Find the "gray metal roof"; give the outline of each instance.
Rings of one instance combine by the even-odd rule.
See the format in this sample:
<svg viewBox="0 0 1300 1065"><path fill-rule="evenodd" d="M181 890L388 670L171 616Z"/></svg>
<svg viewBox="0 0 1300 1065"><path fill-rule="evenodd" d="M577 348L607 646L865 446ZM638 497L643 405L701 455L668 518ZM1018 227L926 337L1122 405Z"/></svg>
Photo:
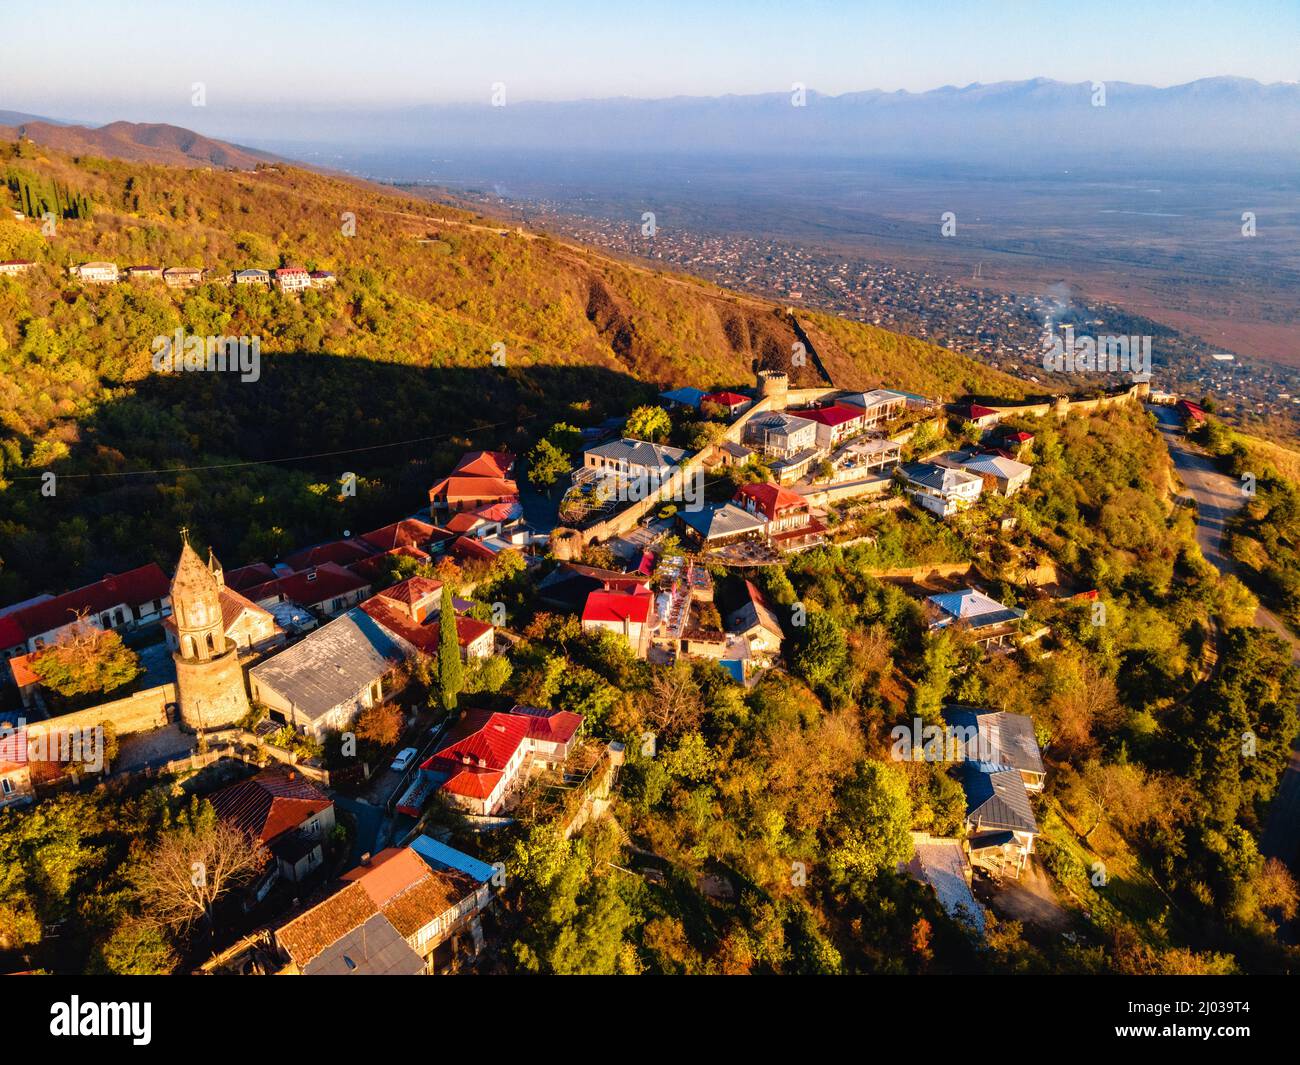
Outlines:
<svg viewBox="0 0 1300 1065"><path fill-rule="evenodd" d="M759 530L766 524L766 519L751 514L742 508L730 503L708 506L697 512L680 512L681 520L700 533L707 539L716 538Z"/></svg>
<svg viewBox="0 0 1300 1065"><path fill-rule="evenodd" d="M937 490L950 490L963 483L982 482L980 478L963 470L940 466L936 464L923 462L905 465L900 469L909 482Z"/></svg>
<svg viewBox="0 0 1300 1065"><path fill-rule="evenodd" d="M806 418L783 412L775 411L760 414L752 418L747 424L747 430L761 427L771 432L783 433L788 435L810 426L815 426L816 423Z"/></svg>
<svg viewBox="0 0 1300 1065"><path fill-rule="evenodd" d="M313 958L302 970L304 975L419 975L425 971L425 962L382 914L376 914L359 927L348 933Z"/></svg>
<svg viewBox="0 0 1300 1065"><path fill-rule="evenodd" d="M943 709L943 717L948 724L965 728L976 727L979 737L978 746L981 756L988 753L992 764L1000 768L1008 768L1041 774L1046 773L1032 721L1028 716L999 711L950 706Z"/></svg>
<svg viewBox="0 0 1300 1065"><path fill-rule="evenodd" d="M687 455L687 451L630 438L624 438L587 449L586 454L594 454L607 459L620 460L630 465L656 469L678 465Z"/></svg>
<svg viewBox="0 0 1300 1065"><path fill-rule="evenodd" d="M880 388L864 392L850 393L840 397L839 401L861 407L865 410L892 402L907 402L906 394L892 390Z"/></svg>
<svg viewBox="0 0 1300 1065"><path fill-rule="evenodd" d="M1038 827L1020 771L1009 769L985 773L977 763L967 762L963 764L962 780L967 802L967 820L973 830L979 832L1002 829L1038 834Z"/></svg>
<svg viewBox="0 0 1300 1065"><path fill-rule="evenodd" d="M409 653L409 648L360 608L354 608L251 670L250 674L259 684L273 690L292 703L296 711L313 720L354 697L389 671Z"/></svg>

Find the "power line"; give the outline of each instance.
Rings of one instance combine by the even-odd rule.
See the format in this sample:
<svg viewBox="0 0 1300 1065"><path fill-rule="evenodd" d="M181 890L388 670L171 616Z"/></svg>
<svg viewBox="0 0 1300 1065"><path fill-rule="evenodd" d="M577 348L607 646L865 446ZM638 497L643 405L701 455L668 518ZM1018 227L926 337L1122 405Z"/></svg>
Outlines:
<svg viewBox="0 0 1300 1065"><path fill-rule="evenodd" d="M83 479L103 477L126 477L213 471L310 460L372 451L446 439L460 435L470 435L508 425L518 425L535 419L541 415L530 415L520 419L492 423L468 429L361 447L292 456L195 466L107 472L101 473L79 473L55 474L58 479ZM42 480L45 474L13 476L10 480Z"/></svg>

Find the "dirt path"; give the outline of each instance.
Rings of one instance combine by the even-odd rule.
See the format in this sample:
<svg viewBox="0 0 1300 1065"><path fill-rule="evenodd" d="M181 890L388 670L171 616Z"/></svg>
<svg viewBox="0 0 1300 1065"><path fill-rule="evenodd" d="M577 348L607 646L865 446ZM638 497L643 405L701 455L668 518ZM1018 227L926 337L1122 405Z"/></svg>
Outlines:
<svg viewBox="0 0 1300 1065"><path fill-rule="evenodd" d="M1205 557L1223 574L1233 574L1236 564L1222 551L1222 537L1227 521L1244 505L1245 499L1237 483L1229 476L1219 471L1212 458L1197 449L1186 440L1174 409L1155 406L1154 411L1160 423L1160 430L1183 483L1197 504L1196 536ZM1293 743L1289 762L1274 798L1260 843L1261 852L1267 856L1279 858L1300 872L1300 739L1299 735ZM1261 605L1255 616L1255 624L1278 634L1291 646L1293 662L1300 663L1300 641L1277 615Z"/></svg>

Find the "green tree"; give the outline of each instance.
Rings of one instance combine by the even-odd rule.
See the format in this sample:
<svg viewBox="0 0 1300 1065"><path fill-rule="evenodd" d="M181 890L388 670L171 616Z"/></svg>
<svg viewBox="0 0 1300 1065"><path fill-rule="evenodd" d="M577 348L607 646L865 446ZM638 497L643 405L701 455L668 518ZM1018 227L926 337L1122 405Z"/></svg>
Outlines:
<svg viewBox="0 0 1300 1065"><path fill-rule="evenodd" d="M910 830L912 813L907 780L899 767L883 761L867 760L860 764L857 774L844 785L839 799L840 811L828 864L833 879L839 882L870 882L912 856Z"/></svg>
<svg viewBox="0 0 1300 1065"><path fill-rule="evenodd" d="M578 427L566 422L556 422L547 433L545 439L566 456L571 459L581 447L582 441L581 431Z"/></svg>
<svg viewBox="0 0 1300 1065"><path fill-rule="evenodd" d="M832 681L841 673L847 656L847 642L845 632L837 620L828 612L818 611L806 615L804 626L795 626L793 670L814 687L830 686Z"/></svg>
<svg viewBox="0 0 1300 1065"><path fill-rule="evenodd" d="M569 472L571 462L562 451L548 439L542 439L528 454L528 476L531 483L538 488L548 488L556 484L559 479Z"/></svg>
<svg viewBox="0 0 1300 1065"><path fill-rule="evenodd" d="M180 961L161 928L141 920L131 919L119 926L99 948L98 957L92 960L91 971L117 975L163 975L171 973Z"/></svg>
<svg viewBox="0 0 1300 1065"><path fill-rule="evenodd" d="M635 408L627 419L625 431L629 438L658 442L666 438L672 427L671 419L667 411L660 407L647 405Z"/></svg>
<svg viewBox="0 0 1300 1065"><path fill-rule="evenodd" d="M457 698L464 685L463 666L461 658L452 590L449 583L443 583L439 623L440 627L439 636L438 667L439 685L443 706L449 710L456 710Z"/></svg>

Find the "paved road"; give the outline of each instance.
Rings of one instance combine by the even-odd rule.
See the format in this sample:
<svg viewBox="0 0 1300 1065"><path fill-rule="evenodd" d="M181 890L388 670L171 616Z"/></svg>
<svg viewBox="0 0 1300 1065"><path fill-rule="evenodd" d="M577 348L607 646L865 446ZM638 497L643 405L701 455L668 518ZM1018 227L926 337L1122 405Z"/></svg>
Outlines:
<svg viewBox="0 0 1300 1065"><path fill-rule="evenodd" d="M1185 439L1176 413L1171 407L1150 407L1159 419L1161 432L1183 483L1197 504L1197 539L1206 558L1223 574L1234 573L1235 563L1222 551L1222 536L1226 522L1246 502L1238 483L1218 470L1213 460L1198 450ZM1261 842L1261 850L1265 855L1279 857L1300 873L1300 736L1292 746L1290 761L1273 802ZM1273 612L1261 606L1256 614L1255 623L1276 633L1290 644L1294 661L1300 664L1300 641Z"/></svg>

